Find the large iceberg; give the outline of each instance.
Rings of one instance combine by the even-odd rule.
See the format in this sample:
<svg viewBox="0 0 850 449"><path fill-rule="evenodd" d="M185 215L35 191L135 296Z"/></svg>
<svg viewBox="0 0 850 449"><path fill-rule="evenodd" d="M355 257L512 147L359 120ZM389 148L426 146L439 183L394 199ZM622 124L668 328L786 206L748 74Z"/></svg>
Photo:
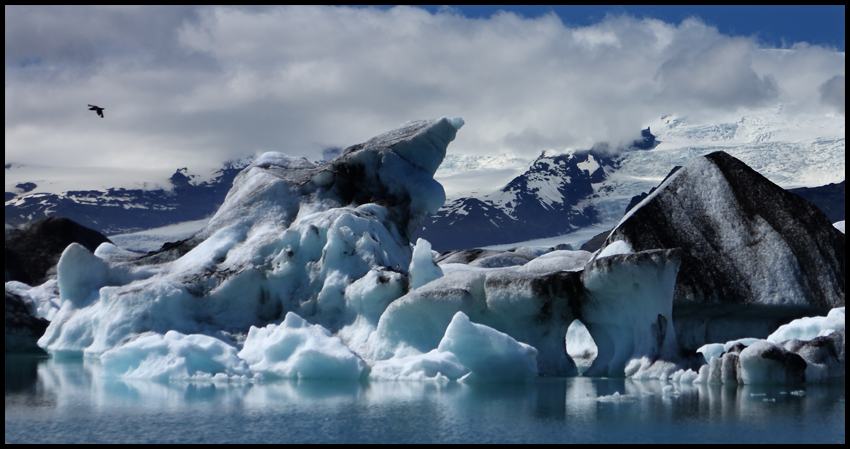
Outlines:
<svg viewBox="0 0 850 449"><path fill-rule="evenodd" d="M52 353L98 356L153 332L162 336L172 330L182 335L202 334L240 347L250 328L280 323L290 311L355 345L363 341L387 305L408 290L412 251L408 239L426 214L435 212L445 201L444 189L432 178L463 121L457 117L404 123L400 128L346 149L339 157L320 166L275 152L264 154L238 175L224 203L207 226L188 240L164 245L160 251L134 259L106 242L93 253L78 245L68 246L58 265L61 308L38 344Z"/></svg>
<svg viewBox="0 0 850 449"><path fill-rule="evenodd" d="M683 254L674 295L673 318L680 346L691 352L708 343L721 343L746 337L765 338L780 325L800 317L825 314L832 308L845 306L845 237L825 215L812 204L772 183L737 159L722 151L692 159L686 166L672 174L651 194L626 214L608 238L603 253L618 245L626 244L635 251L681 247Z"/></svg>
<svg viewBox="0 0 850 449"><path fill-rule="evenodd" d="M394 301L380 318L376 331L370 335L364 355L368 360L384 360L426 354L441 345L441 339L456 313L462 312L473 321L490 327L538 350L537 365L540 374L550 376L572 376L577 374L577 369L565 346L565 337L569 326L578 318L585 325L598 347L598 354L587 374L608 376L645 375L659 377L673 369L679 356L674 329L669 324L672 319L672 298L679 258L677 250L662 250L595 258L578 271L565 271L552 266L551 271L542 271L543 264L532 270L511 267L486 269L478 267L459 269L452 264L444 265L444 276ZM573 260L580 255L561 257L567 260Z"/></svg>

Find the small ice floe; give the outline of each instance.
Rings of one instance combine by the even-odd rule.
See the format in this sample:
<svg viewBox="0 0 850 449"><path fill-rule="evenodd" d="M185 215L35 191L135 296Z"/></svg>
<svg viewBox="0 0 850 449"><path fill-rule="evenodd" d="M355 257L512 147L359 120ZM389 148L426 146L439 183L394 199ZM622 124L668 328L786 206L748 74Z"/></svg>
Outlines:
<svg viewBox="0 0 850 449"><path fill-rule="evenodd" d="M766 395L766 393L751 393L750 396L753 397L765 397Z"/></svg>
<svg viewBox="0 0 850 449"><path fill-rule="evenodd" d="M633 402L635 399L630 396L626 395L620 395L619 392L615 392L613 395L607 396L602 396L597 398L597 402L606 403L614 403Z"/></svg>
<svg viewBox="0 0 850 449"><path fill-rule="evenodd" d="M767 398L763 399L763 402L776 402L776 399L774 398Z"/></svg>
<svg viewBox="0 0 850 449"><path fill-rule="evenodd" d="M798 391L794 391L790 393L791 395L799 397L804 397L806 396L806 392L804 390L800 390Z"/></svg>

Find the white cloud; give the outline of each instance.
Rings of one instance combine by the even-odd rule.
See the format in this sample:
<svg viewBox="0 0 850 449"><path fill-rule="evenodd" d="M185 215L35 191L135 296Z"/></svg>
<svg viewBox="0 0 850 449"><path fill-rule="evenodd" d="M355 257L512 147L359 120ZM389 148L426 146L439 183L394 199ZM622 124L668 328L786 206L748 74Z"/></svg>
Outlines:
<svg viewBox="0 0 850 449"><path fill-rule="evenodd" d="M835 107L841 114L845 114L845 75L836 75L820 86L821 100L824 103Z"/></svg>
<svg viewBox="0 0 850 449"><path fill-rule="evenodd" d="M755 41L729 37L693 18L678 24L615 15L589 27L567 27L553 14L530 19L504 12L487 19L469 19L448 8L434 15L418 8L273 7L248 9L225 7L181 8L27 8L6 6L5 144L7 162L77 166L162 167L166 172L184 166L206 169L227 159L273 150L320 159L323 149L357 144L406 120L451 115L463 116L467 123L450 151L479 154L508 152L533 156L546 149L586 148L598 141L625 142L637 136L641 127L664 114L718 113L783 104L803 110L829 110L821 101L821 85L844 73L844 54L813 46L797 46L790 50L760 49ZM84 108L90 102L107 108L102 121Z"/></svg>

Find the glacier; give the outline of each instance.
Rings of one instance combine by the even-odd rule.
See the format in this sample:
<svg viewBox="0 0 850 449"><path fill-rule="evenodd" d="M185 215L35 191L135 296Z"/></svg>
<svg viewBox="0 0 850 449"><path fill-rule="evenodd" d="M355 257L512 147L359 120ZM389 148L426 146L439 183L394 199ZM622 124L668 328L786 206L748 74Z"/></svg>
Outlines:
<svg viewBox="0 0 850 449"><path fill-rule="evenodd" d="M729 178L712 167L725 156L701 156L684 167L623 218L602 249L594 253L568 248L517 247L506 251L470 250L436 254L427 240L410 241L425 217L438 211L447 198L434 176L464 120L446 117L412 122L343 151L335 159L319 163L267 152L238 174L222 205L205 226L189 237L142 256L103 242L94 252L74 243L63 251L57 266L58 307L38 345L55 357L85 357L99 359L107 375L128 378L232 382L284 378L458 381L463 382L523 382L538 376L576 376L579 370L572 354L581 359L584 376L693 379L698 347L739 331L734 317L694 329L676 311L683 303L707 304L710 313L728 305L734 313L754 298L759 306L785 306L773 285L767 298L754 289L748 297L725 299L682 288L696 244L654 237L676 231L658 226L654 235L640 220L648 213L658 222L667 214L689 213L693 228L684 227L684 236L703 235L708 231L751 235L752 222L723 223L740 199L734 186L717 190ZM824 279L781 287L804 293L792 310L770 311L771 323L760 323L751 337L763 338L804 311L843 304L843 286ZM794 353L782 359L802 361L805 375L817 364L823 377L830 377L838 365L818 348L836 347L815 339L791 349L766 349L758 354ZM777 256L770 263L796 264L768 232L760 233L751 245L732 255ZM808 232L822 232L817 216L802 221L783 221L784 228L804 240ZM672 192L690 200L692 206L660 204ZM824 246L816 263L823 268L835 254ZM817 300L810 299L801 288L832 294ZM843 235L828 222L829 238L843 240ZM757 265L747 275L758 276L770 270ZM750 182L753 174L742 169L735 172ZM784 378L799 380L798 369ZM705 195L708 190L722 193L715 198ZM710 260L722 268L722 256ZM810 365L797 352L809 354ZM767 229L755 220L757 230Z"/></svg>

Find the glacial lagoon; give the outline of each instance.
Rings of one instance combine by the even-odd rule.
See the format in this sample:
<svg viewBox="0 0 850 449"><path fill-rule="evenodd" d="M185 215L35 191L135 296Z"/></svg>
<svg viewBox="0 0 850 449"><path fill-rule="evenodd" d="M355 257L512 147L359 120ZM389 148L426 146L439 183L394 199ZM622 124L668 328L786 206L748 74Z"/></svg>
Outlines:
<svg viewBox="0 0 850 449"><path fill-rule="evenodd" d="M269 381L261 383L198 383L131 381L105 378L96 362L6 355L5 375L5 443L494 443L845 443L845 382L796 386L758 386L682 385L657 381L595 378L541 378L526 384L467 384L455 382L389 382Z"/></svg>

